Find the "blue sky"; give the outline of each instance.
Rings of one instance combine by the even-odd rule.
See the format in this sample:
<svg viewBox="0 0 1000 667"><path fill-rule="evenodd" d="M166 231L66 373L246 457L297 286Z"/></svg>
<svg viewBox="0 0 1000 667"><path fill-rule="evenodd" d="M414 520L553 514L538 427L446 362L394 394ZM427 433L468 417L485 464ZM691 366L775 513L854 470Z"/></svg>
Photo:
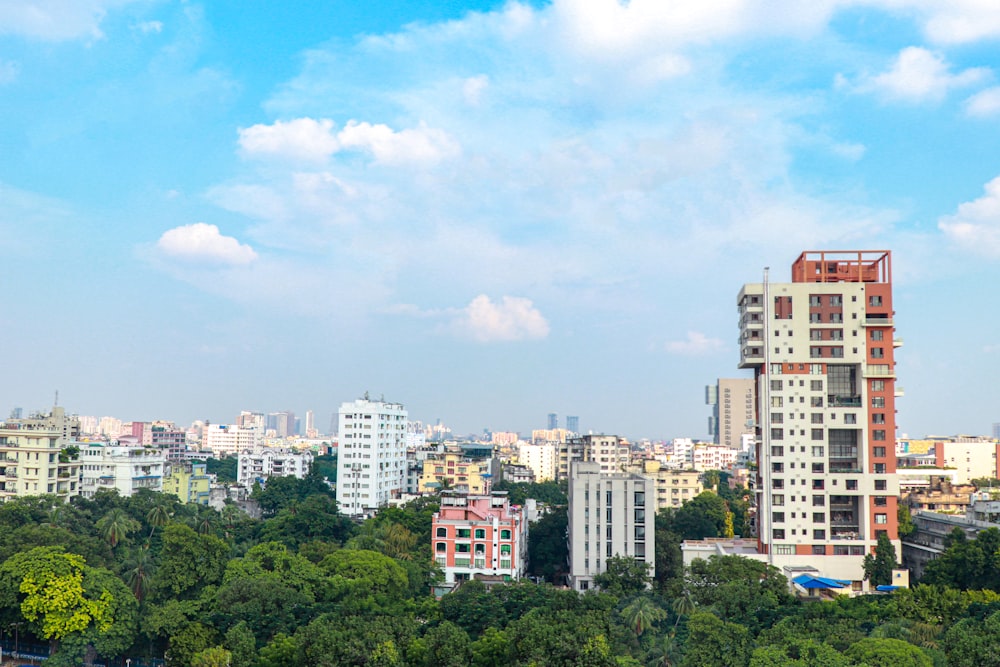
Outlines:
<svg viewBox="0 0 1000 667"><path fill-rule="evenodd" d="M1000 316L994 287L1000 274L1000 6L992 0L717 0L557 0L553 2L154 2L122 0L0 0L0 234L4 368L0 407L46 408L54 393L74 412L123 418L231 421L240 409L314 411L321 426L340 403L368 391L408 405L412 418L445 421L460 432L541 428L548 412L579 415L582 429L656 438L705 435L704 384L737 375L735 294L770 265L772 280L788 280L788 267L802 250L887 248L893 251L897 322L901 433L987 433L1000 414L996 379L1000 370Z"/></svg>

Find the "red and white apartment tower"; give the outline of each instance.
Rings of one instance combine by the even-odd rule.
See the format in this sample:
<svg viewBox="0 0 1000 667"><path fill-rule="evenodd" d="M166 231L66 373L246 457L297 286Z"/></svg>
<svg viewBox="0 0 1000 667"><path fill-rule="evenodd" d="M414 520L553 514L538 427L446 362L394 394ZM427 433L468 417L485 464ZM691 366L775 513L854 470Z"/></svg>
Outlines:
<svg viewBox="0 0 1000 667"><path fill-rule="evenodd" d="M853 581L855 590L864 589L862 563L864 555L873 551L879 534L886 533L900 553L897 525L898 486L895 451L895 348L902 344L894 335L890 251L804 251L791 267L792 283L771 283L765 271L764 282L744 285L737 298L740 318L740 368L754 369L757 392L758 471L756 480L758 547L769 563L790 572L812 567L822 576Z"/></svg>

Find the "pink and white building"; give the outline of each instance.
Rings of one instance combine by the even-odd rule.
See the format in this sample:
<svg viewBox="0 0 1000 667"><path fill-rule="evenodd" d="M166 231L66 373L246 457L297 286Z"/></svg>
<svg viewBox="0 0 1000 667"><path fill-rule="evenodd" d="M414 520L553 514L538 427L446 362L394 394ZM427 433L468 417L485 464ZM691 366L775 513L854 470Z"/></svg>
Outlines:
<svg viewBox="0 0 1000 667"><path fill-rule="evenodd" d="M444 491L442 495L440 509L433 517L432 530L433 551L437 562L445 572L445 589L452 589L462 582L479 576L494 580L509 581L520 579L526 571L528 523L520 506L511 506L506 492L496 491L488 495L462 495Z"/></svg>

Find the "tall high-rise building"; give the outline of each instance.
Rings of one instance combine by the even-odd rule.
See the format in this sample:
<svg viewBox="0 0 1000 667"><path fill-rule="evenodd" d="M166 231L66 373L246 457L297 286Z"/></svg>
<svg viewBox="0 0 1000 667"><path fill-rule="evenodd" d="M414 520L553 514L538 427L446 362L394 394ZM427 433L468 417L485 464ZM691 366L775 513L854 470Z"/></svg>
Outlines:
<svg viewBox="0 0 1000 667"><path fill-rule="evenodd" d="M370 400L366 397L355 401L343 403L340 408L338 430L339 438L337 499L341 512L351 517L372 516L391 499L398 498L404 489L406 472L407 412L401 404Z"/></svg>
<svg viewBox="0 0 1000 667"><path fill-rule="evenodd" d="M267 430L274 430L276 437L286 437L295 435L296 431L294 412L289 411L283 411L268 414L267 419Z"/></svg>
<svg viewBox="0 0 1000 667"><path fill-rule="evenodd" d="M715 385L706 385L706 404L712 406L713 413L709 420L709 431L714 443L733 448L740 448L742 435L747 433L754 434L756 406L754 384L753 378L727 379L720 378Z"/></svg>
<svg viewBox="0 0 1000 667"><path fill-rule="evenodd" d="M566 430L570 432L575 434L579 434L579 416L569 416L569 414L566 418Z"/></svg>
<svg viewBox="0 0 1000 667"><path fill-rule="evenodd" d="M315 415L313 410L307 410L305 414L305 433L307 437L316 437L315 419Z"/></svg>
<svg viewBox="0 0 1000 667"><path fill-rule="evenodd" d="M812 566L824 576L853 581L856 589L863 587L862 558L874 549L879 534L886 533L900 554L896 511L898 492L895 449L895 373L894 348L901 344L894 336L890 251L806 251L792 265L792 283L769 283L766 272L763 283L745 284L737 297L740 319L740 368L754 370L758 399L758 550L775 566Z"/></svg>
<svg viewBox="0 0 1000 667"><path fill-rule="evenodd" d="M547 416L547 426L548 430L553 430L558 428L558 417L557 413L549 413Z"/></svg>

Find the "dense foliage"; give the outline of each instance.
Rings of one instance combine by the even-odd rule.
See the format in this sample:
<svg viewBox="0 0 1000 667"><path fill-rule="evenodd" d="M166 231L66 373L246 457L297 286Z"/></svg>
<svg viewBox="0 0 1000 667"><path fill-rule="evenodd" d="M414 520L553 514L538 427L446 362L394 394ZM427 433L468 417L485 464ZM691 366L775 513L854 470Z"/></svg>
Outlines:
<svg viewBox="0 0 1000 667"><path fill-rule="evenodd" d="M25 498L0 505L0 627L19 628L21 643L46 644L52 651L51 666L76 665L99 658L165 658L168 665L228 665L232 667L429 666L718 666L750 667L992 665L1000 642L1000 532L988 531L971 541L956 533L946 554L929 567L925 583L893 594L807 603L792 596L783 574L761 562L734 557L714 558L683 568L678 547L683 538L724 534L745 525L746 505L740 489L729 493L723 477L716 482L722 495L706 492L679 509L660 510L656 518L656 568L652 573L629 558L610 558L607 573L596 580L603 590L582 595L547 584L517 582L490 588L475 580L437 601L430 592L440 573L430 554L431 521L438 501L427 497L400 508L390 508L360 525L341 516L329 486L318 478L274 480L256 493L266 517L255 522L230 505L221 513L146 491L127 499L104 493L66 505L54 497ZM565 571L566 512L554 486L508 486L512 496L549 489L552 508L533 525L530 543L531 572L553 582ZM884 550L871 558L871 580L882 580L885 565L896 558Z"/></svg>

